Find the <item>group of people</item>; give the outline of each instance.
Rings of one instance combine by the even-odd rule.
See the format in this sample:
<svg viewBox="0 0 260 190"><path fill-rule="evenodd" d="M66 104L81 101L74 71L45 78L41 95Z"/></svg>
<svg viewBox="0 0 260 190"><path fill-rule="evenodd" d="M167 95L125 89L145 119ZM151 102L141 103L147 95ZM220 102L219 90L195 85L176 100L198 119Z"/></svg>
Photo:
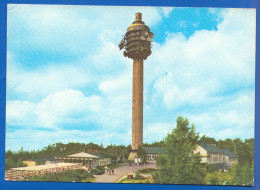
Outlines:
<svg viewBox="0 0 260 190"><path fill-rule="evenodd" d="M228 169L223 169L223 171L228 173ZM220 169L219 171L220 175L222 173L222 169Z"/></svg>
<svg viewBox="0 0 260 190"><path fill-rule="evenodd" d="M105 174L110 175L114 175L114 170L112 169L108 169L108 167L106 167L105 170Z"/></svg>
<svg viewBox="0 0 260 190"><path fill-rule="evenodd" d="M135 164L141 166L145 165L145 162L138 162Z"/></svg>

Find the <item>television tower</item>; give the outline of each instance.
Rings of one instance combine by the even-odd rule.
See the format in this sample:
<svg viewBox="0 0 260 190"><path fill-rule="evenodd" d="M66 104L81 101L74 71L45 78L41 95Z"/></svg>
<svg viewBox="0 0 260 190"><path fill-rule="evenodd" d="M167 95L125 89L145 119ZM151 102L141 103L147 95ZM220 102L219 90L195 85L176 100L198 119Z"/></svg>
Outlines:
<svg viewBox="0 0 260 190"><path fill-rule="evenodd" d="M120 50L124 48L125 50L123 53L125 57L133 59L133 82L132 105L132 150L129 156L128 160L133 160L137 153L138 146L143 146L143 60L146 60L151 53L151 44L153 37L154 39L154 34L150 30L148 26L142 21L142 13L135 13L135 20L127 29L127 31L119 45Z"/></svg>

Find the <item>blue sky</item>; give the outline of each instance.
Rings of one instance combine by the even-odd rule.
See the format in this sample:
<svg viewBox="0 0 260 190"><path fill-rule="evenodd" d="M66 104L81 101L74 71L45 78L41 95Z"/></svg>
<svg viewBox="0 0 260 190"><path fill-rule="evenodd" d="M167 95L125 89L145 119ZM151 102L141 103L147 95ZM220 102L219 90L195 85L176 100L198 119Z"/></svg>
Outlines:
<svg viewBox="0 0 260 190"><path fill-rule="evenodd" d="M6 149L18 150L22 147L27 150L38 149L56 142L90 142L107 144L131 144L132 60L125 58L118 48L118 44L127 28L133 21L135 12L142 12L144 21L155 35L151 56L145 61L144 68L144 142L160 141L175 127L177 116L187 117L201 135L206 135L217 139L234 138L250 138L254 136L255 49L255 9L176 8L166 7L116 7L33 5L8 5L7 48L7 82Z"/></svg>

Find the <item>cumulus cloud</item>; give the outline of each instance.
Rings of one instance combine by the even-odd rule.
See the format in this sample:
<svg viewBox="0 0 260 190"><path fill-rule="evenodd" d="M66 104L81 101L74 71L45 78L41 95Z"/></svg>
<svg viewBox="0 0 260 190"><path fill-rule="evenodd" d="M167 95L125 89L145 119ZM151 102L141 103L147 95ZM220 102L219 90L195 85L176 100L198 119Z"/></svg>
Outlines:
<svg viewBox="0 0 260 190"><path fill-rule="evenodd" d="M95 53L102 44L101 44L103 37L109 39L118 44L121 39L120 38L129 24L133 22L135 12L143 12L143 18L148 25L153 26L162 19L157 8L149 7L126 7L92 6L74 6L46 5L42 6L38 5L23 5L8 13L8 36L9 48L14 50L18 48L23 48L23 51L30 49L48 51L54 53L60 52L61 53L71 55L78 55L82 56L88 52ZM9 9L13 10L14 5L8 5ZM102 34L106 34L106 36L102 36ZM104 26L106 27L104 31Z"/></svg>
<svg viewBox="0 0 260 190"><path fill-rule="evenodd" d="M187 39L181 33L169 35L165 44L155 46L153 53L149 61L146 72L150 73L147 79L147 84L154 80L154 88L162 98L163 102L168 109L173 109L179 106L189 105L193 106L213 100L215 102L218 93L221 92L225 97L225 92L238 89L251 87L254 85L255 63L255 10L244 10L228 9L223 14L223 21L218 26L218 31L206 31L208 30L197 31L194 35Z"/></svg>
<svg viewBox="0 0 260 190"><path fill-rule="evenodd" d="M70 89L68 90L49 95L44 99L37 103L32 103L25 101L20 101L16 100L12 101L7 101L7 123L11 125L28 127L47 128L55 129L60 128L64 124L74 124L80 122L86 122L89 120L93 119L93 114L98 113L102 108L102 99L98 96L94 95L86 98L82 92Z"/></svg>
<svg viewBox="0 0 260 190"><path fill-rule="evenodd" d="M40 69L35 71L29 71L19 68L15 66L15 62L8 63L7 80L7 95L16 94L20 95L21 98L28 100L38 100L44 98L50 94L62 91L67 89L74 88L79 88L87 86L89 84L91 76L86 72L80 68L76 67L73 65L63 65L62 67L58 66L51 66L44 69Z"/></svg>
<svg viewBox="0 0 260 190"><path fill-rule="evenodd" d="M248 138L254 136L254 112L255 56L255 10L251 9L226 9L221 14L223 18L223 22L219 23L217 31L202 30L187 38L180 33L169 34L164 44L155 44L152 54L145 67L145 72L149 73L145 79L145 91L151 94L146 95L148 104L150 108L157 110L153 117L160 117L162 122L167 119L159 114L161 112L169 113L175 118L179 115L186 117L195 124L199 132L219 139L240 137L241 138ZM165 134L164 130L160 133L158 130L158 134ZM173 121L169 118L167 122L171 123ZM147 111L151 112L149 108Z"/></svg>
<svg viewBox="0 0 260 190"><path fill-rule="evenodd" d="M6 138L6 150L19 150L22 146L26 150L33 150L31 149L37 150L54 143L60 142L65 143L74 142L85 143L94 142L92 143L102 144L106 146L111 144L111 139L114 139L113 143L120 144L128 144L131 140L131 131L125 131L124 133L120 133L113 131L109 132L102 130L89 131L81 130L58 130L52 131L36 130L32 129L29 133L28 130L23 129L19 129L11 133L7 133ZM23 143L17 143L21 141Z"/></svg>
<svg viewBox="0 0 260 190"><path fill-rule="evenodd" d="M98 88L102 94L87 96L78 90L69 89L53 93L36 103L20 100L11 100L7 101L7 123L10 125L17 126L54 129L66 127L66 125L81 124L86 131L90 129L87 123L94 123L99 124L104 127L116 128L126 126L130 129L131 123L131 77L130 73L126 73L121 76L113 79L102 80Z"/></svg>
<svg viewBox="0 0 260 190"><path fill-rule="evenodd" d="M158 139L157 141L163 140L164 136L165 138L167 134L172 131L172 130L176 125L173 123L156 123L148 124L150 123L145 123L144 126L144 142L146 142L151 143L155 141L154 139Z"/></svg>
<svg viewBox="0 0 260 190"><path fill-rule="evenodd" d="M165 17L168 17L170 13L174 8L172 7L162 7L161 9Z"/></svg>
<svg viewBox="0 0 260 190"><path fill-rule="evenodd" d="M254 137L254 92L241 92L241 94L230 97L229 100L224 103L216 105L206 112L202 112L198 113L194 112L186 116L196 125L197 129L207 136L213 136L218 139L232 138L241 137Z"/></svg>

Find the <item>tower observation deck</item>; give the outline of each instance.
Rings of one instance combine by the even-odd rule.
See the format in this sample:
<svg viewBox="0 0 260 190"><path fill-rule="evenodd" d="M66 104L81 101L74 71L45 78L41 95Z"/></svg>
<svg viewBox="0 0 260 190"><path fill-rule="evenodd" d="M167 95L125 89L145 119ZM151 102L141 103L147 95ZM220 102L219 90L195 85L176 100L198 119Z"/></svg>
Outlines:
<svg viewBox="0 0 260 190"><path fill-rule="evenodd" d="M127 29L127 31L119 45L120 50L125 49L123 53L125 57L133 59L133 81L132 104L132 151L129 156L129 159L133 159L137 152L138 146L143 146L143 60L146 60L151 53L151 44L153 37L154 39L154 34L150 30L150 29L142 20L142 13L135 13L135 20Z"/></svg>

